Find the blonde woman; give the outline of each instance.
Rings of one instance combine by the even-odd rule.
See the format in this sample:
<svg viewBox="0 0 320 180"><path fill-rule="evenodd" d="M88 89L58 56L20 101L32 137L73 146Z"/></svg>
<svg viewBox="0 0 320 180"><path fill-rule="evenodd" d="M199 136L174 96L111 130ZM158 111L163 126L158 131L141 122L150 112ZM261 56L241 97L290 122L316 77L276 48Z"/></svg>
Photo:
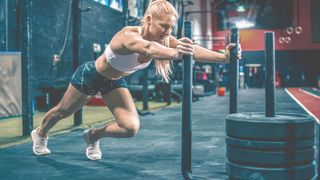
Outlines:
<svg viewBox="0 0 320 180"><path fill-rule="evenodd" d="M113 114L115 119L113 122L99 128L94 128L84 131L83 135L84 139L87 144L86 155L90 160L99 160L102 156L99 145L99 140L104 137L125 138L132 137L138 132L140 124L139 117L134 102L123 77L148 66L153 59L155 60L156 72L158 75L162 76L165 81L169 81L169 76L171 72L170 65L170 60L174 60L181 59L182 55L193 55L194 60L223 63L228 62L230 49L234 44L227 45L226 54L217 53L193 44L190 39L184 38L178 40L170 35L176 23L178 16L177 12L171 4L165 0L151 0L144 16L141 22L141 26L131 26L125 27L114 36L102 55L95 61L85 63L77 69L71 79L70 84L61 101L56 106L46 113L40 127L32 131L31 135L33 142L33 152L37 155L43 155L52 153L47 146L49 130L60 120L72 114L86 104L88 100L98 92L102 94L105 104Z"/></svg>

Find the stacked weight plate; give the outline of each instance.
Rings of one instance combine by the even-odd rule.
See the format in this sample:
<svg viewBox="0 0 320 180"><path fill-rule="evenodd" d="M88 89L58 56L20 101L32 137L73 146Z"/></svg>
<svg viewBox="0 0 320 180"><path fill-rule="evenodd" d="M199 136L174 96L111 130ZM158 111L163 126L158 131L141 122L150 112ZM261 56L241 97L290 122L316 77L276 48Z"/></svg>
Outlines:
<svg viewBox="0 0 320 180"><path fill-rule="evenodd" d="M230 179L256 179L271 180L282 179L295 180L312 179L316 177L315 148L315 123L312 117L306 115L292 114L277 114L276 117L266 117L264 113L235 113L227 116L226 121L227 160L226 165L227 171Z"/></svg>

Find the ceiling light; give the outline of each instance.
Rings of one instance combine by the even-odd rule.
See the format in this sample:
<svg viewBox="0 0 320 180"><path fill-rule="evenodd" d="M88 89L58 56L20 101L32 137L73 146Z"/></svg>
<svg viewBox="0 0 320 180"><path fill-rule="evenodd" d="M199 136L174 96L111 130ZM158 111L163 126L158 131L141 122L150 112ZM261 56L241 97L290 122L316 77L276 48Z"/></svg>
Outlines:
<svg viewBox="0 0 320 180"><path fill-rule="evenodd" d="M237 8L237 12L245 12L246 10L244 6L243 5L239 5Z"/></svg>
<svg viewBox="0 0 320 180"><path fill-rule="evenodd" d="M239 21L238 21L235 23L236 27L240 29L244 28L248 28L256 26L254 25L256 24L247 20L241 20Z"/></svg>

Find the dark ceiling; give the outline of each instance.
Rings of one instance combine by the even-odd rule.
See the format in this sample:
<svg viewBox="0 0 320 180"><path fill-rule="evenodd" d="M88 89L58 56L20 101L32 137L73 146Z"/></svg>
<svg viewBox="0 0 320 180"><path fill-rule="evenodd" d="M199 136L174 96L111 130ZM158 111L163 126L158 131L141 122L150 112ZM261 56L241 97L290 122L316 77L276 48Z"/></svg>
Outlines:
<svg viewBox="0 0 320 180"><path fill-rule="evenodd" d="M293 24L293 7L297 1L289 0L220 0L216 0L214 6L215 8L224 12L219 18L222 27L227 28L234 26L235 21L239 21L241 19L245 19L255 23L255 26L252 28L285 28Z"/></svg>

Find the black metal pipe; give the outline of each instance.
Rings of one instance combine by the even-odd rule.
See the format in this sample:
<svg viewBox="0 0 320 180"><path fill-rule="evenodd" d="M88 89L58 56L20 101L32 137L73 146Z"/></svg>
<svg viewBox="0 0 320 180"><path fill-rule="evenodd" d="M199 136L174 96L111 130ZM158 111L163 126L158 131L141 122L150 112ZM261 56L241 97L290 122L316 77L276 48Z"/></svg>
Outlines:
<svg viewBox="0 0 320 180"><path fill-rule="evenodd" d="M73 31L72 35L73 45L73 71L75 71L79 65L79 60L80 54L79 56L80 37L81 19L81 13L79 7L80 0L72 0L72 15L73 19L72 23ZM74 126L77 126L82 124L82 107L81 109L74 113Z"/></svg>
<svg viewBox="0 0 320 180"><path fill-rule="evenodd" d="M23 87L22 94L22 127L23 125L22 132L23 136L29 136L33 128L33 98L32 91L33 87L32 83L33 73L32 75L33 61L33 43L32 37L33 39L32 26L32 0L24 1L20 0L18 1L19 15L18 20L19 18L19 25L19 48L21 52L22 72L22 89Z"/></svg>
<svg viewBox="0 0 320 180"><path fill-rule="evenodd" d="M143 71L143 83L142 94L143 106L143 110L148 110L149 108L148 104L149 94L148 85L149 87L148 78L148 68L145 68Z"/></svg>
<svg viewBox="0 0 320 180"><path fill-rule="evenodd" d="M123 14L125 22L124 20L124 26L128 26L129 25L130 17L130 11L128 7L129 3L128 5L128 0L123 0Z"/></svg>
<svg viewBox="0 0 320 180"><path fill-rule="evenodd" d="M239 42L239 33L237 28L232 28L231 31L231 43L235 43L237 47L233 47L230 52L230 57L229 72L229 76L230 94L229 113L231 114L239 112L238 111L238 98L239 78L239 63L237 59L238 48Z"/></svg>
<svg viewBox="0 0 320 180"><path fill-rule="evenodd" d="M266 80L265 89L265 108L266 117L275 117L275 104L276 100L275 95L275 56L274 37L274 32L265 32L265 58L266 72L266 77L265 82Z"/></svg>
<svg viewBox="0 0 320 180"><path fill-rule="evenodd" d="M192 179L191 175L192 173L191 162L192 156L191 158L192 152L191 154L192 148L191 146L192 142L192 125L191 123L192 119L191 115L192 115L192 64L192 56L188 55L190 56L185 55L184 57L183 55L183 64L184 62L183 71L183 90L182 113L182 146L181 169L184 179ZM186 37L192 39L192 24L194 24L190 21L185 21L184 24L184 33Z"/></svg>
<svg viewBox="0 0 320 180"><path fill-rule="evenodd" d="M182 31L184 19L184 8L183 1L180 1L179 4L179 13L180 15L178 21L177 37L179 40L182 36Z"/></svg>

